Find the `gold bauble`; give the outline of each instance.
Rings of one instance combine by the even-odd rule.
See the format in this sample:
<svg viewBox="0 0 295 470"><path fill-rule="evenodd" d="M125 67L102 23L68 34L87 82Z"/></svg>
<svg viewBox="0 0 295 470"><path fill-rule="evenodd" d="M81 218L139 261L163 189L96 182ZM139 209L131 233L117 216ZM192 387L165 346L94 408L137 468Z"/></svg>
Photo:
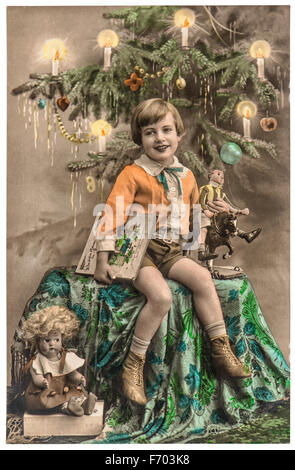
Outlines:
<svg viewBox="0 0 295 470"><path fill-rule="evenodd" d="M141 75L143 75L145 71L143 68L140 68L139 71Z"/></svg>
<svg viewBox="0 0 295 470"><path fill-rule="evenodd" d="M185 82L184 78L180 77L176 80L176 87L180 90L184 89L186 86L186 80Z"/></svg>
<svg viewBox="0 0 295 470"><path fill-rule="evenodd" d="M155 74L151 74L150 78L151 77L153 79L157 78L156 77L156 75Z"/></svg>

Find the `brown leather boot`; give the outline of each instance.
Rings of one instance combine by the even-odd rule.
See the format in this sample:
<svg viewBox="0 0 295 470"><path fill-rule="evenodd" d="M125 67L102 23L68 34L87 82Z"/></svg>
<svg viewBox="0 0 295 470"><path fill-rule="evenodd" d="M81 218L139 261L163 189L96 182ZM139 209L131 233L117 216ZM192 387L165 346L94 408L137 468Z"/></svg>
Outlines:
<svg viewBox="0 0 295 470"><path fill-rule="evenodd" d="M123 367L122 380L122 390L125 397L141 405L145 405L147 403L147 399L145 395L144 387L143 372L145 361L145 356L140 354L135 353L130 351L125 362Z"/></svg>
<svg viewBox="0 0 295 470"><path fill-rule="evenodd" d="M216 373L219 375L226 377L239 378L245 378L251 376L251 372L246 372L245 368L242 362L239 361L232 351L229 343L229 339L227 335L223 335L211 340L211 351L212 363Z"/></svg>

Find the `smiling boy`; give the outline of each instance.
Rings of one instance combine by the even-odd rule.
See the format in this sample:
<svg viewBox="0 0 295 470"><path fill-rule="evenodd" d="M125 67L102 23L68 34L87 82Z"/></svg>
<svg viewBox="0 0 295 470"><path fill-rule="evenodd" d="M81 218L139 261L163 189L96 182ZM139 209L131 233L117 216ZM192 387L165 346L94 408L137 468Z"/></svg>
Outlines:
<svg viewBox="0 0 295 470"><path fill-rule="evenodd" d="M173 279L187 286L192 292L195 311L210 339L213 364L216 370L223 375L234 377L246 377L250 375L246 372L242 363L235 357L230 348L222 311L215 287L209 271L193 260L183 255L182 244L189 232L189 226L179 218L179 237L175 240L173 223L168 219L164 232L166 236L161 236L161 222L158 221L156 236L150 241L137 277L133 283L135 288L146 296L146 303L138 316L129 353L123 367L122 382L122 391L126 397L144 406L147 401L144 390L143 371L146 353L150 342L170 308L172 301L171 291L165 278ZM189 215L192 216L194 206L198 204L199 196L198 186L192 171L182 165L174 154L184 133L184 128L180 115L174 106L160 99L156 98L141 103L135 108L131 122L131 131L134 142L143 147L143 154L131 165L127 165L119 175L106 202L112 209L116 217L116 196L124 196L124 221L128 220L125 211L132 203L140 204L147 214L151 205L162 205L169 207L173 204L183 204L189 207ZM97 240L98 253L96 271L94 276L99 282L109 283L115 278L108 262L109 255L115 248L115 237Z"/></svg>

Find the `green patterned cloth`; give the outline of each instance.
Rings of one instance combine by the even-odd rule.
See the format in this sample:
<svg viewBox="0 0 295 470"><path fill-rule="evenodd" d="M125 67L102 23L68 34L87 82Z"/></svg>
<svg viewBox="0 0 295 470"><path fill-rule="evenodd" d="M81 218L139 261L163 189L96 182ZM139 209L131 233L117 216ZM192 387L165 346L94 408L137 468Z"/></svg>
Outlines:
<svg viewBox="0 0 295 470"><path fill-rule="evenodd" d="M50 305L64 305L76 312L81 324L76 344L78 356L85 357L85 374L89 388L105 401L107 431L103 440L95 439L87 443L161 443L194 442L221 432L226 432L249 422L257 416L264 404L281 400L288 396L289 380L289 368L266 323L256 298L252 285L247 277L214 281L221 303L231 344L235 353L253 372L251 378L230 380L217 379L212 372L208 341L195 315L190 291L179 283L171 280L167 281L173 295L173 303L169 313L154 337L148 351L145 372L145 388L148 402L145 408L133 404L120 395L120 376L122 364L128 352L137 317L145 302L145 297L130 286L115 282L110 287L100 288L93 278L75 274L75 267L69 268L56 268L45 274L36 293L27 304L22 318L26 319L35 311ZM21 321L16 331L13 346L17 352L24 347L21 340Z"/></svg>

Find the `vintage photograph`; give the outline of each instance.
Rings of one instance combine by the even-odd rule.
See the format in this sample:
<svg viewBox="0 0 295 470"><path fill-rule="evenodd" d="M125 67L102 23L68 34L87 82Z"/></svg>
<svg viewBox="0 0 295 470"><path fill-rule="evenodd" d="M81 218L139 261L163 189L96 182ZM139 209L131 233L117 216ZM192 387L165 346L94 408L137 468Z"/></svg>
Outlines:
<svg viewBox="0 0 295 470"><path fill-rule="evenodd" d="M290 40L290 5L102 5L94 6L7 6L7 334L7 386L6 445L91 445L192 444L197 445L234 444L290 444Z"/></svg>

